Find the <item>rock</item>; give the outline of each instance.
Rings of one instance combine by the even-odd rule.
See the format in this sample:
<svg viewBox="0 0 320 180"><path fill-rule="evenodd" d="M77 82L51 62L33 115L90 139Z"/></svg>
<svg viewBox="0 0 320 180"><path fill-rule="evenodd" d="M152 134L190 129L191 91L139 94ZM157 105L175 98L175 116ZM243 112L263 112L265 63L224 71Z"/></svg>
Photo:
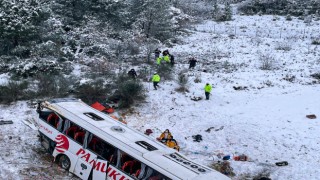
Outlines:
<svg viewBox="0 0 320 180"><path fill-rule="evenodd" d="M307 118L312 119L316 119L316 115L314 114L309 114L311 115L306 115Z"/></svg>

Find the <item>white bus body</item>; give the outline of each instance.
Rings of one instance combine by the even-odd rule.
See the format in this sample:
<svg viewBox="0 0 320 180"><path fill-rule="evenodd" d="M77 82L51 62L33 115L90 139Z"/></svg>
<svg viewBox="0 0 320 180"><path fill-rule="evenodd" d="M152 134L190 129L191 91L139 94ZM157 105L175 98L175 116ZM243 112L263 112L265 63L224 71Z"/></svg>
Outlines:
<svg viewBox="0 0 320 180"><path fill-rule="evenodd" d="M131 180L135 179L152 180L167 180L172 179L189 180L226 180L230 178L214 170L191 161L181 154L174 150L129 127L122 123L114 120L109 116L91 107L79 100L71 98L64 99L55 99L48 101L42 102L37 109L39 116L37 120L39 127L40 138L43 146L53 155L55 160L63 168L68 170L82 179L87 179L102 180L106 179L119 180Z"/></svg>

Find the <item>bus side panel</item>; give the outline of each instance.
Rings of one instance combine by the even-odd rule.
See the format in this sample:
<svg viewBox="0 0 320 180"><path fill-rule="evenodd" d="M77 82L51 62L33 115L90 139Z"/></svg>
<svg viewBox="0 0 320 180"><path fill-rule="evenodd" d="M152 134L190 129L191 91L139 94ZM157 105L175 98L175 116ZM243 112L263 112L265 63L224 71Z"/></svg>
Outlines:
<svg viewBox="0 0 320 180"><path fill-rule="evenodd" d="M39 131L45 135L46 136L53 141L55 141L55 139L60 132L54 128L52 126L41 120L39 120Z"/></svg>
<svg viewBox="0 0 320 180"><path fill-rule="evenodd" d="M53 155L55 159L55 161L59 161L59 159L56 159L57 156L61 154L62 154L66 155L69 159L71 164L70 165L69 171L72 172L74 171L77 160L77 156L73 154L68 151L66 151L62 153L58 152L56 148L53 153Z"/></svg>
<svg viewBox="0 0 320 180"><path fill-rule="evenodd" d="M102 179L100 180L105 180L106 178L107 173L108 163L107 161L101 159L97 159L95 166L93 170L93 174L92 179L97 180L95 179L99 180Z"/></svg>
<svg viewBox="0 0 320 180"><path fill-rule="evenodd" d="M109 165L107 172L107 179L110 180L134 180L134 179L122 172L122 171L111 165Z"/></svg>
<svg viewBox="0 0 320 180"><path fill-rule="evenodd" d="M76 165L74 169L73 173L79 177L84 180L88 179L89 176L92 169L92 165L88 162L85 160L81 158L78 158Z"/></svg>

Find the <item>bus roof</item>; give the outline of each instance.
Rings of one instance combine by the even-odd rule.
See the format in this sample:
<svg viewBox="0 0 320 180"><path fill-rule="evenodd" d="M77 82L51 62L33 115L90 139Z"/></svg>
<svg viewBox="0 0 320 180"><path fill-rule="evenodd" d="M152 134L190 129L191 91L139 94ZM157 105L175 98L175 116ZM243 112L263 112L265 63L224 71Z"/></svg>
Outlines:
<svg viewBox="0 0 320 180"><path fill-rule="evenodd" d="M154 140L140 132L120 122L115 120L108 115L89 106L80 100L73 98L64 98L62 99L52 99L41 104L46 108L50 109L81 126L103 139L107 139L109 143L138 159L144 159L144 161L149 161L148 165L152 164L151 167L161 171L165 170L179 179L213 179L211 178L222 180L230 178L214 170L191 161L176 151Z"/></svg>

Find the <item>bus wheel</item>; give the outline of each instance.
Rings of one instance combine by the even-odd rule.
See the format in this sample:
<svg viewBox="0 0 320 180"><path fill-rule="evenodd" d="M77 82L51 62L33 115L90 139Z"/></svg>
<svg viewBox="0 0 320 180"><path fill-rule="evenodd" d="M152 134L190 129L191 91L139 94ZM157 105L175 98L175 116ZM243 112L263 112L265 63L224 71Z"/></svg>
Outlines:
<svg viewBox="0 0 320 180"><path fill-rule="evenodd" d="M65 155L61 155L59 159L59 166L64 169L67 170L69 170L71 163L69 158Z"/></svg>

